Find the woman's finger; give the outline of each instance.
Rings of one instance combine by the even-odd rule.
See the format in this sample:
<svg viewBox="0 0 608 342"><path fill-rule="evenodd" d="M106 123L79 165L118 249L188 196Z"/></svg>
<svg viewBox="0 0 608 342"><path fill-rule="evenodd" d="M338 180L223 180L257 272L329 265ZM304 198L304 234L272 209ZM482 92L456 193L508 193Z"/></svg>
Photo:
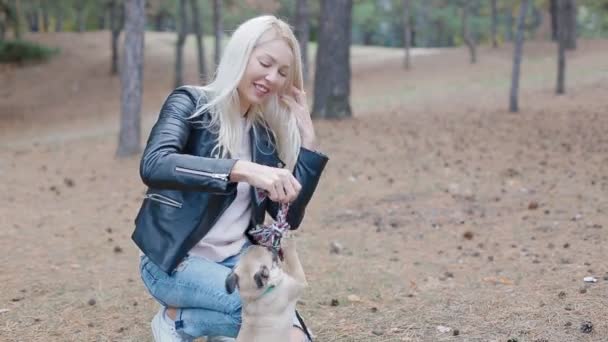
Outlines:
<svg viewBox="0 0 608 342"><path fill-rule="evenodd" d="M301 185L296 178L291 175L290 180L291 183L294 190L296 194L296 198L298 194L299 195L300 192L302 187Z"/></svg>
<svg viewBox="0 0 608 342"><path fill-rule="evenodd" d="M293 86L292 89L293 94L294 92L294 97L298 103L302 105L306 104L305 92L304 91L297 88L298 87Z"/></svg>
<svg viewBox="0 0 608 342"><path fill-rule="evenodd" d="M283 183L278 183L276 186L277 198L276 202L278 202L283 203L287 201L287 196L285 188Z"/></svg>
<svg viewBox="0 0 608 342"><path fill-rule="evenodd" d="M297 194L291 181L290 178L287 178L284 183L284 187L286 196L286 202L291 202L296 199Z"/></svg>
<svg viewBox="0 0 608 342"><path fill-rule="evenodd" d="M296 108L297 104L298 105L296 101L293 97L286 95L282 95L281 98L287 105L292 111Z"/></svg>

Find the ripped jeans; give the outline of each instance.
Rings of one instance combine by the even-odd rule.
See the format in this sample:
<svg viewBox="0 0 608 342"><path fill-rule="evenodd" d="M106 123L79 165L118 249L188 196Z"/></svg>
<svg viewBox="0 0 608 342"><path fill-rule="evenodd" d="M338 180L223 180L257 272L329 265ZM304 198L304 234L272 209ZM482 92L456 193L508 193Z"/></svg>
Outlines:
<svg viewBox="0 0 608 342"><path fill-rule="evenodd" d="M225 288L225 280L240 258L240 253L218 263L196 256L187 256L176 268L171 274L165 273L144 255L141 257L140 270L141 277L145 286L151 295L163 306L177 308L177 313L175 323L176 330L186 337L216 336L237 337L241 322L241 303L238 291L228 294ZM310 336L298 315L294 313L294 325L300 328Z"/></svg>

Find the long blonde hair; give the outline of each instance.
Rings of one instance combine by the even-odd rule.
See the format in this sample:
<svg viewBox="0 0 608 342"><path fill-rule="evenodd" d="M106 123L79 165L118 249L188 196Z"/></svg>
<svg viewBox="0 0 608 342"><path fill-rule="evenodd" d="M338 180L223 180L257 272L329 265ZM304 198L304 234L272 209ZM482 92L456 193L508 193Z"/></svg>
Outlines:
<svg viewBox="0 0 608 342"><path fill-rule="evenodd" d="M190 118L197 118L207 111L210 115L210 122L204 122L206 126L217 130L218 138L216 145L212 153L222 157L235 154L243 139L248 138L243 136L240 115L239 95L237 88L247 66L253 50L258 45L260 38L267 32L273 29L278 38L284 40L290 48L293 56L292 66L289 70L285 84L285 89L290 89L292 85L299 89L303 89L301 54L295 35L287 23L271 15L264 15L247 20L236 29L230 38L225 48L212 82L199 88L206 100ZM279 100L277 92L263 105L258 105L251 107L247 115L247 120L251 123L260 123L265 132L254 132L254 134L268 134L273 136L279 157L290 169L294 168L301 144L301 139L294 115L290 112L288 107Z"/></svg>

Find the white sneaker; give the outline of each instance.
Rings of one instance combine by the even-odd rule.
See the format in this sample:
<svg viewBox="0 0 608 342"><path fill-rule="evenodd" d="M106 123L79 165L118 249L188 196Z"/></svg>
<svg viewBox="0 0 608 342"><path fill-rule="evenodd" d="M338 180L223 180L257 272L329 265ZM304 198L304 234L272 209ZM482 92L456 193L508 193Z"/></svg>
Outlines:
<svg viewBox="0 0 608 342"><path fill-rule="evenodd" d="M153 335L155 342L192 342L192 339L188 339L183 337L176 331L175 327L166 321L164 315L167 308L161 307L154 317L151 322L151 326Z"/></svg>

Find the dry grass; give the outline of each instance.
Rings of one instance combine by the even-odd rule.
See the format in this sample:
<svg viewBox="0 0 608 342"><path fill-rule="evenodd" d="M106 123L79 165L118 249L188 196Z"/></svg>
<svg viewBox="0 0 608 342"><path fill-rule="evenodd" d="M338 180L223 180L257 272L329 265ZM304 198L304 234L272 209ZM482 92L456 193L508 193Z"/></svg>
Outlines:
<svg viewBox="0 0 608 342"><path fill-rule="evenodd" d="M376 51L377 63L369 59L367 50L356 50L353 66L353 106L357 117L351 120L316 122L323 149L332 157L299 235L300 251L311 286L299 306L320 341L508 341L608 341L606 268L608 164L607 116L608 66L605 61L608 44L603 41L583 41L579 50L569 56L568 94L562 97L553 96L554 46L543 42L526 44L519 115L506 113L511 48L480 50L480 65L468 66L465 50L442 50L440 54L415 57L413 71L401 71L401 53ZM136 250L129 237L144 188L137 175L138 157L119 161L113 158L117 140L118 80L108 76L107 33L92 33L81 36L65 34L34 37L63 47L63 55L46 67L0 70L0 83L12 86L1 90L0 111L0 169L2 198L0 236L0 310L0 339L4 341L151 341L148 325L156 306L139 281ZM148 34L143 118L146 133L172 82L171 35ZM338 255L328 253L330 241L339 241L345 249ZM595 329L590 335L578 331L582 321L592 321ZM191 51L186 65L192 83L196 58ZM459 336L436 331L439 324L459 331ZM599 277L598 283L585 285L581 279L589 274Z"/></svg>

